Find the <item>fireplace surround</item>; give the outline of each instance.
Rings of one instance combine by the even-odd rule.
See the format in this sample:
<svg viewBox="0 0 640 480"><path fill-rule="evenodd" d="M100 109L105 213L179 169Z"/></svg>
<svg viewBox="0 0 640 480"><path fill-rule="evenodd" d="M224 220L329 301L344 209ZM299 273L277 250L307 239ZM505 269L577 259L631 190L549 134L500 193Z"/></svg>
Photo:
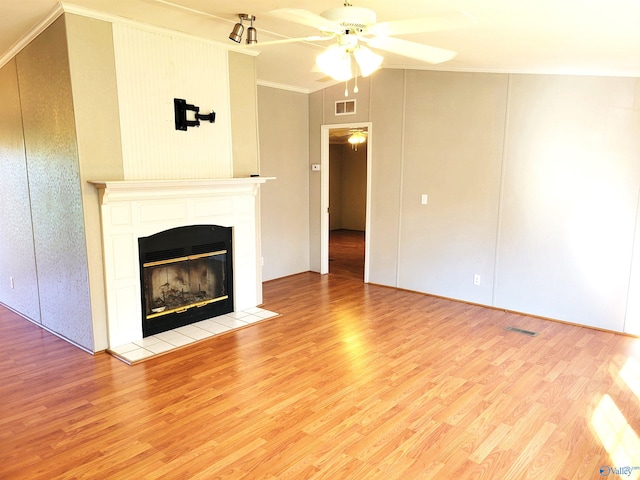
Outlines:
<svg viewBox="0 0 640 480"><path fill-rule="evenodd" d="M262 304L262 285L259 206L258 195L260 185L274 177L249 177L241 178L182 180L167 180L91 181L99 192L102 233L102 239L108 342L109 349L143 339L141 274L138 239L151 236L173 228L198 225L215 225L232 229L233 237L231 242L233 277L232 283L234 312L248 310Z"/></svg>

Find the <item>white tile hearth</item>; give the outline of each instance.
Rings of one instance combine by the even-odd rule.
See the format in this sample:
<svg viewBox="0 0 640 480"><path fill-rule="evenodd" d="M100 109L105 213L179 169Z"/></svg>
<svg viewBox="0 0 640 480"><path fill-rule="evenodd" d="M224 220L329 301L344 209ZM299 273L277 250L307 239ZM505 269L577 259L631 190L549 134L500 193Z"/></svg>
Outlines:
<svg viewBox="0 0 640 480"><path fill-rule="evenodd" d="M256 307L247 310L226 314L154 335L117 347L108 349L109 353L128 364L134 364L202 340L250 325L263 320L278 316L280 314Z"/></svg>

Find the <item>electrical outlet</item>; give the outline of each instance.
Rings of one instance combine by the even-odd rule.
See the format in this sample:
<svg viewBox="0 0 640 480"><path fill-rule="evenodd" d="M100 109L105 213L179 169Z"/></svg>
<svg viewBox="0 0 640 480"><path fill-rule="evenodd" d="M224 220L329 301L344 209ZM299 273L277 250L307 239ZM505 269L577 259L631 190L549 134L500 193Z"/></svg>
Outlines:
<svg viewBox="0 0 640 480"><path fill-rule="evenodd" d="M479 274L475 274L474 276L473 283L477 286L481 284L481 276Z"/></svg>
<svg viewBox="0 0 640 480"><path fill-rule="evenodd" d="M422 194L421 197L421 204L423 205L427 205L428 203L428 195L426 194Z"/></svg>
<svg viewBox="0 0 640 480"><path fill-rule="evenodd" d="M14 289L14 281L13 277L8 278L10 279L10 285L11 289Z"/></svg>

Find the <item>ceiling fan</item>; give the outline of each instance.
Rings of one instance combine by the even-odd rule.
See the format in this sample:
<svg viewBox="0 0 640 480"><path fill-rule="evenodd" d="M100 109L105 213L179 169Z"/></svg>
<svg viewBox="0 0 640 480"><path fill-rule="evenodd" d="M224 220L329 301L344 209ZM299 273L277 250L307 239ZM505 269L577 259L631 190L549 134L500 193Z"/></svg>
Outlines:
<svg viewBox="0 0 640 480"><path fill-rule="evenodd" d="M318 15L307 10L286 8L272 11L270 15L288 21L316 28L320 31L320 35L297 38L291 38L261 43L260 46L295 42L338 40L317 57L316 62L322 71L336 80L345 81L353 77L351 57L355 58L357 78L359 68L361 76L367 76L380 67L383 57L372 51L369 47L415 59L432 64L442 63L453 58L457 52L397 38L395 35L429 32L469 26L475 22L472 16L463 12L450 12L423 17L378 23L374 10L362 7L354 7L346 0L344 6L327 10Z"/></svg>

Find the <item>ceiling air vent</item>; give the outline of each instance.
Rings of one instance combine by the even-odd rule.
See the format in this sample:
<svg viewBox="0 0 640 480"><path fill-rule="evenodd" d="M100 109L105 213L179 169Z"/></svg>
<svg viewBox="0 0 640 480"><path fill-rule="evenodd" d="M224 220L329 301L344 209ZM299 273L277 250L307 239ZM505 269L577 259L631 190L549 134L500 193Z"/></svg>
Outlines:
<svg viewBox="0 0 640 480"><path fill-rule="evenodd" d="M348 115L352 115L356 113L356 99L351 100L337 101L335 103L335 116Z"/></svg>

